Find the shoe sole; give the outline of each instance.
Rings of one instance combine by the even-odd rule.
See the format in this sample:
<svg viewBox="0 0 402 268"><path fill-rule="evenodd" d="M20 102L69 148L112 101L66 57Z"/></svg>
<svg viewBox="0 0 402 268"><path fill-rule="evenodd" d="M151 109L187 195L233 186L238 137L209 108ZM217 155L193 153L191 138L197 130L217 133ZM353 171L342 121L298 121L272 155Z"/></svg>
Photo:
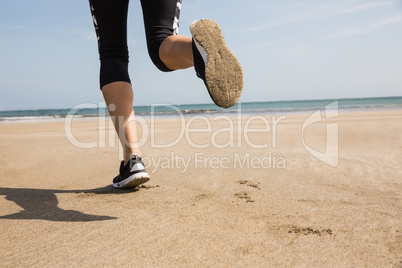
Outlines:
<svg viewBox="0 0 402 268"><path fill-rule="evenodd" d="M205 72L205 83L212 99L219 107L228 108L236 104L240 97L243 87L243 73L241 65L229 49L219 26L215 21L208 19L203 19L193 22L190 26L190 32L195 40L207 53L207 60Z"/></svg>
<svg viewBox="0 0 402 268"><path fill-rule="evenodd" d="M141 173L137 173L130 176L128 178L117 183L113 183L113 187L116 188L132 188L138 186L147 182L151 179L150 178L147 172L139 172Z"/></svg>

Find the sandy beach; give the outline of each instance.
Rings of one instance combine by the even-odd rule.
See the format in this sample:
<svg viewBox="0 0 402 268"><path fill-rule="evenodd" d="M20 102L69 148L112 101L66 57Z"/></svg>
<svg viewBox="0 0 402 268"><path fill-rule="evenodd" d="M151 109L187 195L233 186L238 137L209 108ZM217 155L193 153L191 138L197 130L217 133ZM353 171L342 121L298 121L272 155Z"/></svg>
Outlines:
<svg viewBox="0 0 402 268"><path fill-rule="evenodd" d="M142 152L151 180L139 189L119 190L111 188L111 181L117 173L120 162L117 141L109 119L73 119L71 123L61 119L31 122L0 122L0 242L0 267L101 267L105 266L218 267L402 267L402 110L340 112L336 118L305 124L310 114L260 115L200 116L144 118L138 117Z"/></svg>

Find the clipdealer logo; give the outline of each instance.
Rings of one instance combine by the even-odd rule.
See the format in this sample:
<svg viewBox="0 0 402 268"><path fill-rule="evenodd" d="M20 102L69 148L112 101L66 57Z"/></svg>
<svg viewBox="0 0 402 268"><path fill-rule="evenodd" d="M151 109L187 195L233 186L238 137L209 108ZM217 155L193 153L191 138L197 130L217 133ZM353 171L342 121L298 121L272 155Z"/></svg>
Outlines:
<svg viewBox="0 0 402 268"><path fill-rule="evenodd" d="M227 156L221 157L211 156L204 153L196 152L192 155L181 155L171 152L169 156L150 157L146 156L142 157L146 169L152 173L154 173L159 169L167 170L172 169L179 170L182 174L186 172L190 166L196 169L271 169L286 169L286 160L285 158L269 151L265 156L253 156L249 153L242 154L235 152L232 157Z"/></svg>
<svg viewBox="0 0 402 268"><path fill-rule="evenodd" d="M325 152L321 152L307 145L305 141L305 129L309 126L324 121L323 117L325 116L325 120L330 120L338 117L338 100L325 106L324 111L324 116L322 116L322 111L318 110L309 116L304 122L302 126L302 143L305 149L312 155L316 158L325 163L333 167L338 167L339 151L338 139L339 135L339 126L338 122L331 122L326 124L326 145Z"/></svg>
<svg viewBox="0 0 402 268"><path fill-rule="evenodd" d="M168 157L143 157L147 167L156 167L164 169L176 168L186 170L191 163L196 168L200 167L207 168L250 168L254 169L261 168L286 168L287 164L285 157L267 149L277 147L278 126L287 119L286 115L271 115L270 119L266 115L260 114L249 116L243 119L240 102L237 112L226 115L209 116L200 114L185 117L181 110L176 106L169 104L157 104L151 105L151 112L148 121L142 116L131 117L125 124L131 123L131 119L140 129L140 137L135 146L141 147L148 143L152 149L165 149L172 148L183 140L195 150L193 155L175 155ZM84 103L76 106L71 109L65 120L65 134L70 143L79 148L114 148L118 145L120 158L122 158L123 152L121 144L116 141L116 135L112 122L115 118L106 117L107 112L105 107L91 103ZM301 142L306 151L319 160L333 167L338 166L338 123L334 119L338 117L338 100L309 115L302 125ZM78 111L90 107L99 109L98 124L98 141L80 142L73 133L72 124L74 117L80 117ZM156 109L159 105L173 110L179 117L172 126L178 133L172 135L173 139L168 141L160 131L159 121L155 120L158 113ZM306 130L309 126L326 121L326 141L325 152L321 152L306 143ZM224 157L219 158L207 156L198 150L213 147L217 149L234 148L239 148L243 146L244 141L248 147L253 148L252 154L248 153L241 155L237 153L230 158ZM199 135L209 135L208 139L198 140ZM125 145L130 144L124 137L119 138ZM226 127L214 128L214 122ZM194 127L197 123L202 128ZM124 128L119 131L124 134ZM255 138L250 140L250 135ZM256 152L258 156L252 156ZM261 150L266 151L263 155Z"/></svg>

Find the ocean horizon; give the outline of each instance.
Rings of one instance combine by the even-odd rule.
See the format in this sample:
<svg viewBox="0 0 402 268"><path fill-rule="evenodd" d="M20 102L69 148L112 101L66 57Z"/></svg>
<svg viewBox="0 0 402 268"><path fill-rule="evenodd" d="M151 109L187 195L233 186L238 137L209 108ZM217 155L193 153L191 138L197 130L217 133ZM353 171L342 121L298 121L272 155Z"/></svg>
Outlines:
<svg viewBox="0 0 402 268"><path fill-rule="evenodd" d="M323 109L328 105L337 101L337 106L340 111L357 110L402 109L402 97L398 97L355 98L333 99L309 100L277 101L261 102L240 102L231 108L225 109L219 107L212 103L206 104L157 104L142 106L134 106L136 115L174 116L179 114L183 115L196 114L216 114L241 112L248 114L252 113L265 114L278 114L301 113ZM87 103L80 104L70 108L54 109L11 110L5 111L0 111L0 122L28 120L29 121L64 118L70 115L83 118L90 117L108 116L107 108L99 104L92 104Z"/></svg>

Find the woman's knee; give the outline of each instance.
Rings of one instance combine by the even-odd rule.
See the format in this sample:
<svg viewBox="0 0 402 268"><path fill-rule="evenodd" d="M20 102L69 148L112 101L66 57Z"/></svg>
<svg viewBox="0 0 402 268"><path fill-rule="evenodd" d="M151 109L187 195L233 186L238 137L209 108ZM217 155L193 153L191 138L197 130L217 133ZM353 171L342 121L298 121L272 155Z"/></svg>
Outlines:
<svg viewBox="0 0 402 268"><path fill-rule="evenodd" d="M170 36L171 35L165 35L165 36L148 40L147 44L148 48L148 52L151 59L154 64L160 71L167 72L174 71L170 69L169 69L161 59L160 54L160 48L163 42L166 38Z"/></svg>

